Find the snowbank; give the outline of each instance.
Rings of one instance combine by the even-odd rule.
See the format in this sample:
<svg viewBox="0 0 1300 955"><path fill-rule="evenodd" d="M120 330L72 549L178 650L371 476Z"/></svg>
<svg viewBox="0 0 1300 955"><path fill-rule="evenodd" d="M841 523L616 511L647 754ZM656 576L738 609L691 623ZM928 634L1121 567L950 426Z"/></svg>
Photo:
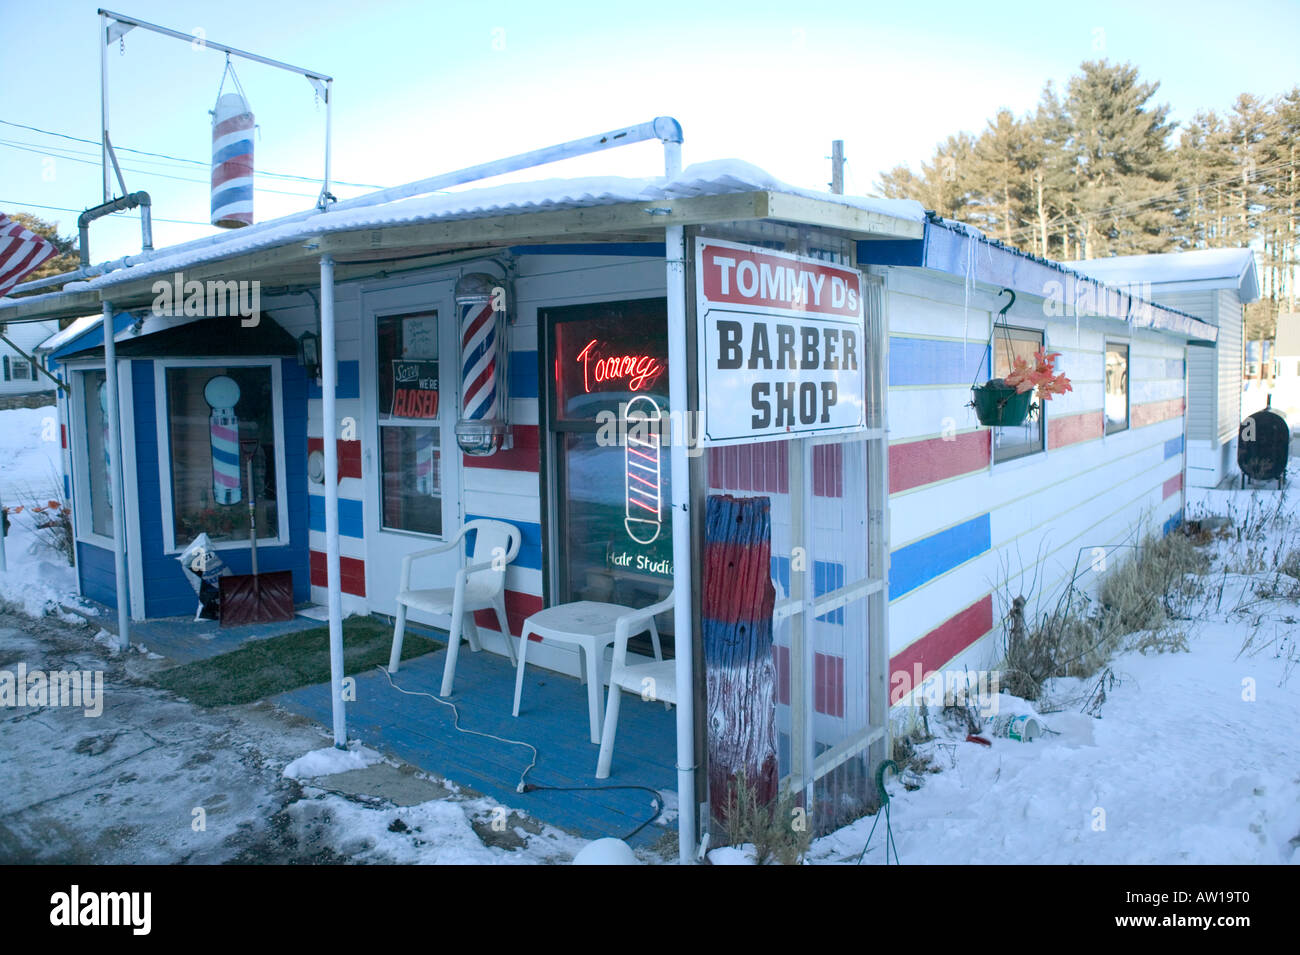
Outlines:
<svg viewBox="0 0 1300 955"><path fill-rule="evenodd" d="M31 409L0 410L0 503L10 509L10 535L4 540L7 571L0 574L0 600L14 605L30 616L39 617L51 612L71 622L79 618L58 611L60 603L79 603L75 570L64 557L42 541L34 525L41 517L30 510L33 505L44 506L51 500L67 503L63 494L60 432L56 408L52 405Z"/></svg>
<svg viewBox="0 0 1300 955"><path fill-rule="evenodd" d="M307 779L326 776L367 767L382 760L380 754L353 741L347 750L342 750L332 747L315 750L290 762L283 771L284 777L296 779Z"/></svg>

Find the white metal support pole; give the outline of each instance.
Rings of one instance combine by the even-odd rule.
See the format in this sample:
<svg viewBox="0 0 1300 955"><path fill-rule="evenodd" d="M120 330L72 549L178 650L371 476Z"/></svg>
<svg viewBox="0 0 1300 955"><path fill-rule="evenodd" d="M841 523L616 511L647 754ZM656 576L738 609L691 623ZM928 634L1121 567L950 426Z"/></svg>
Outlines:
<svg viewBox="0 0 1300 955"><path fill-rule="evenodd" d="M111 489L116 595L118 618L118 640L121 650L127 650L130 645L129 621L130 615L126 557L125 504L123 486L121 431L121 413L113 315L111 303L106 300L103 304L103 330L107 403L109 454L109 476Z"/></svg>
<svg viewBox="0 0 1300 955"><path fill-rule="evenodd" d="M322 414L325 484L325 523L331 688L334 746L343 750L347 743L345 710L343 696L343 659L338 498L337 420L336 403L337 370L334 295L334 262L331 255L323 254L320 261L321 359Z"/></svg>
<svg viewBox="0 0 1300 955"><path fill-rule="evenodd" d="M332 127L332 109L333 101L332 80L326 80L325 85L325 103L326 107L325 132L324 182L323 180L321 201L327 205L330 187L331 173Z"/></svg>
<svg viewBox="0 0 1300 955"><path fill-rule="evenodd" d="M108 130L109 123L108 108L108 73L107 68L108 20L102 10L99 15L99 29L98 40L101 75L101 156L103 188L103 202L108 202L112 197L111 189Z"/></svg>
<svg viewBox="0 0 1300 955"><path fill-rule="evenodd" d="M675 675L677 690L676 732L678 785L679 859L682 864L693 863L696 842L692 588L690 498L690 473L685 438L688 428L673 430L670 447L674 584ZM666 228L667 323L669 362L669 408L678 421L684 421L687 413L687 382L685 248L683 227Z"/></svg>

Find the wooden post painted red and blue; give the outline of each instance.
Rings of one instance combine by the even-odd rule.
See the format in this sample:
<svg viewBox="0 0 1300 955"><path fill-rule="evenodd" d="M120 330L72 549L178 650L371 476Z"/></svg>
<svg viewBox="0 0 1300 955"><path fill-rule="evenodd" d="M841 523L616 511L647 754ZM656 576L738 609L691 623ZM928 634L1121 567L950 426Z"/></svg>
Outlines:
<svg viewBox="0 0 1300 955"><path fill-rule="evenodd" d="M771 577L771 535L770 498L712 495L707 499L703 578L702 633L706 675L708 754L711 811L719 821L725 821L726 806L732 801L737 774L743 773L760 804L768 805L776 798L779 776L777 762L775 711L776 677L772 646L775 592Z"/></svg>

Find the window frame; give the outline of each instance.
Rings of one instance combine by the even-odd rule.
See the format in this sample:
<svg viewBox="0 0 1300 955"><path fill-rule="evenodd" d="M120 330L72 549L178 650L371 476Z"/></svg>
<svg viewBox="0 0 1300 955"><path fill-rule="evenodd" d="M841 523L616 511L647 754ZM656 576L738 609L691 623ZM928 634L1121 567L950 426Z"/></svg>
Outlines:
<svg viewBox="0 0 1300 955"><path fill-rule="evenodd" d="M567 418L560 415L559 388L549 361L557 342L557 326L566 322L583 320L582 316L565 317L565 313L582 308L641 306L654 302L662 302L667 315L667 298L662 293L641 295L608 296L594 299L549 302L538 307L539 348L539 399L541 459L539 466L543 520L543 579L544 599L548 607L564 592L571 589L564 551L563 531L559 519L566 504L562 501L563 437L569 434L597 434L604 425L594 419Z"/></svg>
<svg viewBox="0 0 1300 955"><path fill-rule="evenodd" d="M164 554L177 556L182 550L175 538L175 520L171 465L172 460L166 377L168 368L267 367L271 370L277 504L277 534L273 537L257 536L258 547L277 547L290 545L288 494L285 466L285 448L281 359L273 357L254 357L250 358L210 358L154 359L156 430L159 453L159 482ZM211 543L214 550L251 549L248 539Z"/></svg>
<svg viewBox="0 0 1300 955"><path fill-rule="evenodd" d="M439 379L443 378L443 358L444 310L441 303L391 307L375 310L372 315L374 336L370 354L374 386L368 400L374 401L375 439L375 481L377 530L383 533L398 534L436 541L448 540L458 532L459 521L449 521L446 483L447 455L442 452L447 427L444 422L447 406L444 402L445 396L440 387L438 416L432 419L401 418L388 416L380 404L380 359L378 343L379 326L386 320L410 318L433 315L436 325L435 340L438 349ZM439 452L439 506L441 527L439 531L423 531L391 526L385 523L383 430L390 427L411 428L433 428L438 436L435 445ZM459 394L452 395L452 403L459 413ZM449 320L457 321L453 311Z"/></svg>
<svg viewBox="0 0 1300 955"><path fill-rule="evenodd" d="M11 380L16 381L25 381L30 382L35 380L31 362L25 359L17 358L10 361ZM18 372L21 367L23 373L20 375Z"/></svg>
<svg viewBox="0 0 1300 955"><path fill-rule="evenodd" d="M1132 381L1131 369L1132 365L1131 341L1123 339L1104 339L1102 353L1103 415L1103 436L1121 433L1131 429ZM1125 414L1122 426L1112 427L1105 409L1105 403L1107 392L1106 359L1111 347L1123 347L1125 355L1125 384L1124 388Z"/></svg>
<svg viewBox="0 0 1300 955"><path fill-rule="evenodd" d="M85 414L86 374L98 371L106 373L105 365L101 362L69 365L70 402L68 406L69 448L72 464L72 500L74 536L76 541L112 551L115 547L114 538L94 532L89 480L90 465L86 443L88 421ZM119 389L119 402L125 420L128 406ZM121 438L124 447L128 438L124 433ZM107 478L111 483L112 475L107 474Z"/></svg>
<svg viewBox="0 0 1300 955"><path fill-rule="evenodd" d="M997 435L993 436L990 442L991 467L1010 464L1047 451L1047 428L1045 402L1038 401L1037 419L1039 428L1039 438L1036 446L1026 443L1023 450L1008 454L999 455ZM1026 336L1037 336L1037 346L1045 351L1048 347L1046 329L1041 327L1009 325L994 329L988 360L990 378L996 377L996 351L999 337L1008 331L1014 339L1016 333ZM989 430L996 432L1012 430L1001 426L997 426ZM1019 425L1015 428L1021 428L1025 425Z"/></svg>

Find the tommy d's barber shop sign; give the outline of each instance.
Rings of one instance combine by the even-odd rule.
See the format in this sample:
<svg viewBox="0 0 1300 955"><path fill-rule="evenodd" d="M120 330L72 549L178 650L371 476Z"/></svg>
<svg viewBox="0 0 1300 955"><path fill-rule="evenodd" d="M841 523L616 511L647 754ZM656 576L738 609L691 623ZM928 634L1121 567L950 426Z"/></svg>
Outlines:
<svg viewBox="0 0 1300 955"><path fill-rule="evenodd" d="M860 272L819 260L718 240L696 239L697 302L703 443L712 444L740 443L760 437L840 433L864 429L864 306Z"/></svg>

